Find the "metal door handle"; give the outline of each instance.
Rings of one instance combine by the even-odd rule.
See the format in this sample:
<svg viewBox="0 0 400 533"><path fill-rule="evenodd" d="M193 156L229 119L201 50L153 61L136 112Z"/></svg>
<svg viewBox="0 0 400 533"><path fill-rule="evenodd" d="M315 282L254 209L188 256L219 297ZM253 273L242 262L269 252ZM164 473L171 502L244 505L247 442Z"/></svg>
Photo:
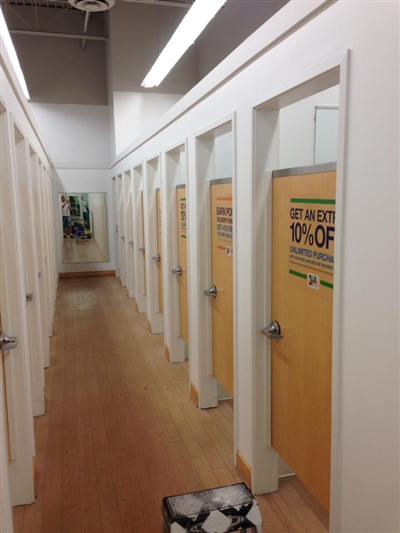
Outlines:
<svg viewBox="0 0 400 533"><path fill-rule="evenodd" d="M212 285L210 288L203 291L206 296L216 298L218 293L217 288L215 285Z"/></svg>
<svg viewBox="0 0 400 533"><path fill-rule="evenodd" d="M10 337L6 336L1 330L0 335L0 350L10 350L16 348L18 344L18 338L14 336L10 336Z"/></svg>
<svg viewBox="0 0 400 533"><path fill-rule="evenodd" d="M263 334L271 340L276 340L285 338L281 335L281 331L279 323L275 321L274 320L271 324L262 330L262 334Z"/></svg>
<svg viewBox="0 0 400 533"><path fill-rule="evenodd" d="M139 251L144 253L145 251L145 246L144 245L138 248Z"/></svg>
<svg viewBox="0 0 400 533"><path fill-rule="evenodd" d="M183 267L179 266L176 268L172 269L172 272L174 275L181 276L183 271L182 272L182 268Z"/></svg>
<svg viewBox="0 0 400 533"><path fill-rule="evenodd" d="M156 254L156 255L152 257L153 260L157 262L160 262L161 261L161 257L159 253Z"/></svg>

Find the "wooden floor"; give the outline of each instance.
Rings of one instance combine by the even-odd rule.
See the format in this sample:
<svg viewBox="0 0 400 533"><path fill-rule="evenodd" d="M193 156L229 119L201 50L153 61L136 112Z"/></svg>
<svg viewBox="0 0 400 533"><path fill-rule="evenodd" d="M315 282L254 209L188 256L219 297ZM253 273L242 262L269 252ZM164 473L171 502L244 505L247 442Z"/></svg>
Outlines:
<svg viewBox="0 0 400 533"><path fill-rule="evenodd" d="M14 508L15 531L30 533L86 532L97 533L161 533L161 501L163 496L199 490L240 481L233 464L233 412L230 402L221 402L217 409L198 410L188 396L188 364L168 364L164 357L163 336L149 334L146 327L146 316L137 314L134 305L115 278L77 278L60 280L53 338L51 342L51 367L46 370L46 415L35 419L38 482L36 503ZM319 507L295 478L282 480L279 492L258 498L263 517L264 531L269 533L326 532L326 517Z"/></svg>
<svg viewBox="0 0 400 533"><path fill-rule="evenodd" d="M97 243L95 239L78 239L67 237L63 239L62 258L63 263L74 263L97 262L105 262L109 260L104 254Z"/></svg>

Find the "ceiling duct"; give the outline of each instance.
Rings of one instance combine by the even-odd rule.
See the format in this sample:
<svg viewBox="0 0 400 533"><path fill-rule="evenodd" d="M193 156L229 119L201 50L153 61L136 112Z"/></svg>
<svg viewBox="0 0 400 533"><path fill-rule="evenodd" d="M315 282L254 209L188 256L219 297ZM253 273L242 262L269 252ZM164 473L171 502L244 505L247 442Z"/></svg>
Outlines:
<svg viewBox="0 0 400 533"><path fill-rule="evenodd" d="M69 3L74 7L83 11L90 12L99 12L108 10L115 5L115 0L68 0Z"/></svg>

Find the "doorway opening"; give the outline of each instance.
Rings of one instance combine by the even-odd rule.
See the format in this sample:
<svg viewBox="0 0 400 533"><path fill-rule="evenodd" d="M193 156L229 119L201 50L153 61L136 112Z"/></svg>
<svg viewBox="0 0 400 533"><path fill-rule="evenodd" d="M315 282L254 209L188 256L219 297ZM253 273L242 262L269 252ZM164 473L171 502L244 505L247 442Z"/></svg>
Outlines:
<svg viewBox="0 0 400 533"><path fill-rule="evenodd" d="M271 324L273 320L271 303L273 290L272 268L265 268L273 263L272 216L273 211L272 178L274 170L313 166L316 161L320 163L337 163L338 177L335 198L329 198L339 204L336 216L335 247L335 263L340 257L340 224L343 169L345 99L345 77L347 56L335 67L324 71L321 64L321 74L312 79L304 80L255 107L254 112L254 197L255 229L258 245L254 251L255 277L254 309L255 323ZM272 373L273 344L280 341L266 339L259 330L255 331L255 371L256 379L255 386L254 463L259 466L253 473L253 489L256 494L278 490L280 477L294 475L292 465L288 466L284 459L272 445L274 439L273 412L273 392L274 384ZM337 411L336 405L338 390L338 361L335 344L338 307L336 299L332 307L333 338L330 342L331 368L331 388L329 414L331 418L329 441L332 454L328 476L336 459L334 447ZM329 493L320 507L323 519L328 525L330 497ZM323 123L318 109L333 109L335 115L333 120ZM311 241L308 237L308 225L302 220L298 237L303 245L306 237ZM308 246L298 246L307 254ZM330 491L334 477L328 483Z"/></svg>

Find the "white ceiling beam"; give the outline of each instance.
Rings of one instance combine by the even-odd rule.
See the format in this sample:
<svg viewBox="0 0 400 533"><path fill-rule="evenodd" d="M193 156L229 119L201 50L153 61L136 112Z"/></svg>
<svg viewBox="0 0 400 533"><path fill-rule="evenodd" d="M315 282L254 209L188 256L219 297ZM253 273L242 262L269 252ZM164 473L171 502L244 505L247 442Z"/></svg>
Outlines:
<svg viewBox="0 0 400 533"><path fill-rule="evenodd" d="M107 41L109 37L103 36L94 36L82 34L63 33L47 32L38 31L20 30L8 30L12 34L17 34L38 36L53 37L68 38L81 39L103 41Z"/></svg>
<svg viewBox="0 0 400 533"><path fill-rule="evenodd" d="M122 0L124 1L134 3L140 3L144 4L157 5L167 7L176 7L185 8L187 9L191 7L194 1L190 1L186 3L175 2L171 1L153 0Z"/></svg>

